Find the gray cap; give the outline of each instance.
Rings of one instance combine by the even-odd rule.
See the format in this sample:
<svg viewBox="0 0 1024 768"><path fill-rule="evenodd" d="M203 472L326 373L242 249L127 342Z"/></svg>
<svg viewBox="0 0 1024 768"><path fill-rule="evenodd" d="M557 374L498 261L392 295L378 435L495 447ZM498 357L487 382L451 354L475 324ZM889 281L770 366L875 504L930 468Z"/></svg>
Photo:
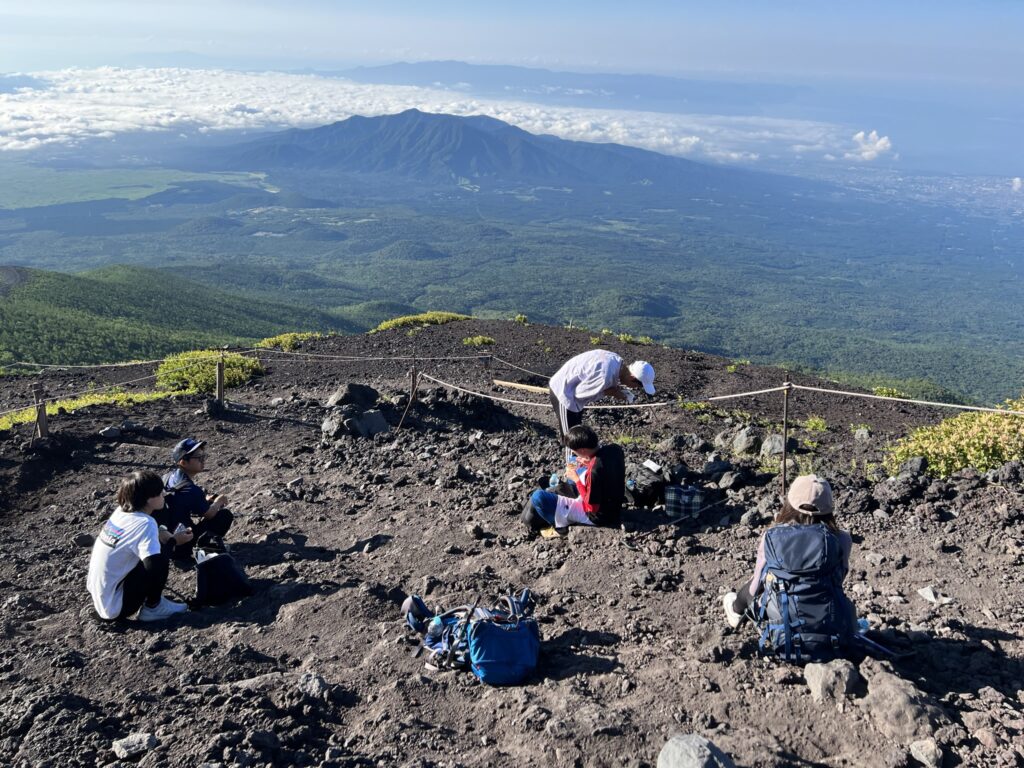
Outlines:
<svg viewBox="0 0 1024 768"><path fill-rule="evenodd" d="M813 515L825 516L834 513L834 506L832 490L827 480L812 474L798 477L790 485L787 495L787 500L794 509Z"/></svg>

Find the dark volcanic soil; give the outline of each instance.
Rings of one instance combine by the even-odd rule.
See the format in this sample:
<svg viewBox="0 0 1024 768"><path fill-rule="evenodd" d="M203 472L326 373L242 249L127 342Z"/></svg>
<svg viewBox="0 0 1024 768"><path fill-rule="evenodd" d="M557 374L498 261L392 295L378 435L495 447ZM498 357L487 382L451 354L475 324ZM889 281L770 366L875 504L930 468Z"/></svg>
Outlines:
<svg viewBox="0 0 1024 768"><path fill-rule="evenodd" d="M781 394L725 402L719 409L593 410L587 417L606 439L623 442L629 461L685 462L706 490L708 507L694 523L671 525L660 511L629 510L623 530L572 530L567 541L529 540L516 517L537 476L559 468L551 410L483 401L424 382L400 432L412 360L347 361L265 353L266 377L229 393L234 409L215 419L204 414L202 399L187 397L119 410L102 406L52 418L56 444L48 451L27 451L28 426L0 436L0 765L110 765L118 762L112 743L132 733L152 733L156 744L127 760L143 765L510 765L653 766L672 732L697 732L711 739L743 766L914 766L910 742L933 738L948 766L1024 764L1023 522L1020 467L935 481L911 472L885 483L878 469L886 442L947 414L920 408L799 392L789 403L794 424L816 415L828 424L825 432L796 427L798 465L832 479L840 516L856 541L846 588L860 611L893 647L915 653L887 669L869 661L860 666L869 686L837 701L813 701L801 670L758 658L753 629L729 630L722 620L720 595L750 574L758 535L774 511L779 482L759 456L737 457L725 441L746 425L759 438L780 429ZM89 549L75 539L96 532L111 510L118 479L135 468L166 469L172 444L193 435L209 441L210 464L201 484L229 495L237 520L228 538L259 592L236 605L195 611L170 622L110 629L93 621L85 585ZM411 651L397 607L409 591L445 607L526 585L536 592L544 642L541 668L527 685L505 689L485 688L468 673L428 672ZM312 356L417 357L417 369L475 391L539 402L542 396L493 388L491 378L544 381L493 362L426 360L476 353L461 340L481 333L499 340L481 351L548 375L567 357L592 346L588 332L493 321L466 321L418 331L323 339L301 349ZM783 373L694 353L604 340L600 345L656 365L658 400L688 400L779 385ZM391 430L374 438L321 439L326 399L346 381L375 386ZM40 377L52 395L146 375L151 365L97 374L53 372ZM728 491L701 471L713 452L734 463L740 477ZM2 378L0 410L25 402L30 380ZM905 706L893 708L884 684L911 683ZM128 418L138 427L113 441L97 433ZM935 606L917 593L929 585L953 602ZM191 593L194 575L173 571L172 586ZM868 425L871 438L855 441L852 427Z"/></svg>

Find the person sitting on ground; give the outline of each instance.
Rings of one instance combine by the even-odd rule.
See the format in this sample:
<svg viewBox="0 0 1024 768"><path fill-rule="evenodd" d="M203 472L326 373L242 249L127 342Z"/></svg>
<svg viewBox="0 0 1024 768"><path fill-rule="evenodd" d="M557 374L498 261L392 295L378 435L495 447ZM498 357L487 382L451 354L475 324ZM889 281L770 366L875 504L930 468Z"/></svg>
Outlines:
<svg viewBox="0 0 1024 768"><path fill-rule="evenodd" d="M606 350L597 349L582 353L571 358L550 378L549 385L551 402L557 416L560 444L564 445L568 431L573 427L582 423L582 412L585 406L605 396L631 403L635 401L635 395L626 388L641 388L649 395L655 395L654 381L655 372L650 363L638 360L626 367L621 356Z"/></svg>
<svg viewBox="0 0 1024 768"><path fill-rule="evenodd" d="M758 619L756 606L765 601L764 591L784 572L785 588L794 607L787 607L784 594L780 613L787 613L787 618L768 615L769 644L791 642L781 622L791 621L790 629L804 636L803 642L808 646L833 636L844 639L851 637L856 627L855 608L842 591L842 583L849 569L852 539L848 532L839 528L835 516L832 489L827 481L815 475L805 475L795 479L789 489L782 507L771 526L759 539L753 577L735 590L722 597L727 624L736 629L745 617ZM806 591L801 589L801 580L809 587ZM776 608L769 608L767 612L774 614Z"/></svg>
<svg viewBox="0 0 1024 768"><path fill-rule="evenodd" d="M163 477L163 482L168 495L166 509L156 515L157 522L173 533L179 526L192 528L197 542L205 533L221 537L225 536L233 521L233 514L226 507L227 497L223 495L209 495L193 481L197 474L204 471L206 466L205 441L187 438L174 445L171 458L178 466ZM168 553L174 560L187 561L191 558L193 544L191 541L183 545L168 545Z"/></svg>
<svg viewBox="0 0 1024 768"><path fill-rule="evenodd" d="M597 433L587 426L578 425L571 428L566 435L565 446L576 456L576 464L568 464L566 471L567 483L559 487L566 494L559 494L552 490L538 490L533 493L524 509L521 520L533 531L553 528L553 532L544 535L566 535L570 525L615 527L619 525L625 494L625 462L623 449L616 444L600 445Z"/></svg>
<svg viewBox="0 0 1024 768"><path fill-rule="evenodd" d="M164 507L164 485L160 476L152 471L137 471L123 481L117 495L118 508L105 523L93 545L87 580L87 587L99 618L106 621L128 618L137 613L138 621L150 621L163 619L188 610L186 605L167 599L162 593L168 577L168 556L162 552L161 543L168 540L182 546L193 540L191 529L174 534L159 529L152 515Z"/></svg>

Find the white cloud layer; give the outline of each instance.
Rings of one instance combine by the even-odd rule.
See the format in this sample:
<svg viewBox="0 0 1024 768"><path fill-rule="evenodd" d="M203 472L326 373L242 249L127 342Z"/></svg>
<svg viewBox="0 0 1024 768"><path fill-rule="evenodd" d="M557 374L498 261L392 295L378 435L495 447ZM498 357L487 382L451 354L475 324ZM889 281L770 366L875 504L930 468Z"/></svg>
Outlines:
<svg viewBox="0 0 1024 768"><path fill-rule="evenodd" d="M1020 192L1024 186L1024 182L1021 177L1013 177L1011 184L1012 190L1015 192Z"/></svg>
<svg viewBox="0 0 1024 768"><path fill-rule="evenodd" d="M892 152L892 144L888 136L879 136L877 131L873 130L867 134L863 131L857 132L852 138L855 148L843 154L845 159L866 162L874 161L883 155Z"/></svg>
<svg viewBox="0 0 1024 768"><path fill-rule="evenodd" d="M860 131L850 141L848 129L828 123L773 118L675 114L557 107L526 102L476 99L463 93L406 86L365 85L335 78L274 72L248 73L216 70L96 68L33 73L49 83L49 88L23 88L11 93L0 93L0 150L24 150L140 131L198 131L253 130L324 125L357 114L370 116L394 113L410 108L459 115L489 115L530 131L583 141L620 143L673 155L751 164L761 158L823 158L830 155L868 162L892 151L890 138Z"/></svg>

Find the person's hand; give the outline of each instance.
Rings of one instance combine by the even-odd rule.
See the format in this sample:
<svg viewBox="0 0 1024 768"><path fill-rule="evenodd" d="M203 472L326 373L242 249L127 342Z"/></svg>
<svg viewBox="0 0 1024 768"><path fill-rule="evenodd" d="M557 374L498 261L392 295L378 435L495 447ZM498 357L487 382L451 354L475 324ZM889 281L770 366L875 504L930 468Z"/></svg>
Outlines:
<svg viewBox="0 0 1024 768"><path fill-rule="evenodd" d="M172 539L172 535L164 526L160 526L158 530L158 538L161 545L165 544Z"/></svg>
<svg viewBox="0 0 1024 768"><path fill-rule="evenodd" d="M579 476L575 464L569 464L566 468L565 474L566 478L576 483L580 482L579 481Z"/></svg>
<svg viewBox="0 0 1024 768"><path fill-rule="evenodd" d="M208 518L218 513L221 509L225 507L228 501L227 495L219 495L212 499L213 500L210 507L204 517Z"/></svg>
<svg viewBox="0 0 1024 768"><path fill-rule="evenodd" d="M173 535L172 537L176 545L180 546L191 542L193 538L193 533L191 528L188 528L183 531Z"/></svg>
<svg viewBox="0 0 1024 768"><path fill-rule="evenodd" d="M628 390L623 391L625 401L627 404L631 404L635 403L636 399L636 395L632 391Z"/></svg>

